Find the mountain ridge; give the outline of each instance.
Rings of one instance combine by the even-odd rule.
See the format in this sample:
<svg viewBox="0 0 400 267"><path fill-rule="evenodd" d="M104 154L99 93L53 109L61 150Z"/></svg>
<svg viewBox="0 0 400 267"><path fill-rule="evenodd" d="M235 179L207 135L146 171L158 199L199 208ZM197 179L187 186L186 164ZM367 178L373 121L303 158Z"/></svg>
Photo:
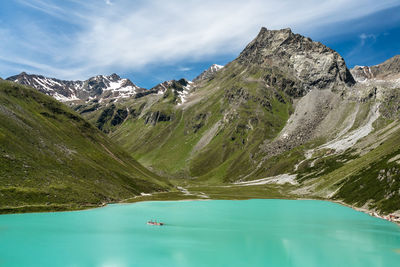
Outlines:
<svg viewBox="0 0 400 267"><path fill-rule="evenodd" d="M372 66L356 66L351 70L352 74L356 77L358 81L363 82L369 80L384 80L388 81L393 80L400 79L400 55L396 55L379 64Z"/></svg>
<svg viewBox="0 0 400 267"><path fill-rule="evenodd" d="M68 81L45 77L41 75L32 74L30 75L24 72L23 73L7 78L7 80L12 81L35 88L42 92L51 96L62 102L67 102L81 100L85 101L95 99L101 102L103 99L112 100L117 100L121 98L132 97L138 94L143 93L145 89L137 86L128 79L122 79L121 77L114 73L108 76L102 75L98 75L90 78L84 81Z"/></svg>
<svg viewBox="0 0 400 267"><path fill-rule="evenodd" d="M224 66L216 64L213 64L207 69L203 71L203 72L193 79L193 82L198 82L209 79L213 78L215 76L216 72L223 68Z"/></svg>

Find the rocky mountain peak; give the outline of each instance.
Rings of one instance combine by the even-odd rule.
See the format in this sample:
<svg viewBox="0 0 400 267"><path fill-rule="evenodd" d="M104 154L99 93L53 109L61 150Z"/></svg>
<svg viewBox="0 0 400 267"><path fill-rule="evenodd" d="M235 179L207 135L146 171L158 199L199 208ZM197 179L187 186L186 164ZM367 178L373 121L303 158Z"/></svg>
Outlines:
<svg viewBox="0 0 400 267"><path fill-rule="evenodd" d="M372 72L370 67L366 66L356 66L350 70L355 80L360 82L365 81L369 79L373 79L374 75Z"/></svg>
<svg viewBox="0 0 400 267"><path fill-rule="evenodd" d="M189 83L189 81L184 78L182 78L180 79L176 82L183 86L187 86Z"/></svg>
<svg viewBox="0 0 400 267"><path fill-rule="evenodd" d="M113 80L117 80L121 79L121 77L115 73L114 73L110 75L109 74L108 78Z"/></svg>
<svg viewBox="0 0 400 267"><path fill-rule="evenodd" d="M318 42L314 42L309 38L292 32L290 28L279 30L269 30L263 27L255 39L242 51L237 60L240 64L249 65L255 64L264 67L271 68L275 67L287 75L299 80L302 84L304 90L303 94L314 88L322 89L325 88L331 88L335 86L349 86L354 85L355 81L347 67L343 58L335 51Z"/></svg>
<svg viewBox="0 0 400 267"><path fill-rule="evenodd" d="M217 72L225 66L214 64L209 67L209 68L205 70L199 75L195 78L194 77L193 82L199 82L204 80L208 80L214 77L216 73Z"/></svg>
<svg viewBox="0 0 400 267"><path fill-rule="evenodd" d="M275 49L285 44L285 42L290 43L291 41L295 41L295 37L299 37L294 34L290 28L288 28L277 30L268 30L267 28L263 27L262 27L258 35L256 36L255 40L260 44L265 47L268 46L271 48ZM310 40L312 39L306 38Z"/></svg>
<svg viewBox="0 0 400 267"><path fill-rule="evenodd" d="M351 72L357 81L364 81L373 79L378 80L395 80L400 79L400 54L393 57L380 64L372 66L355 66L351 71Z"/></svg>
<svg viewBox="0 0 400 267"><path fill-rule="evenodd" d="M23 72L17 75L7 78L7 79L18 83L32 87L55 98L60 101L65 102L82 100L86 101L89 99L97 99L100 101L107 100L114 101L123 98L131 97L145 90L145 89L139 87L134 84L128 79L123 79L115 73L108 76L102 75L98 75L90 78L84 81L68 81L45 77L41 75L29 74Z"/></svg>

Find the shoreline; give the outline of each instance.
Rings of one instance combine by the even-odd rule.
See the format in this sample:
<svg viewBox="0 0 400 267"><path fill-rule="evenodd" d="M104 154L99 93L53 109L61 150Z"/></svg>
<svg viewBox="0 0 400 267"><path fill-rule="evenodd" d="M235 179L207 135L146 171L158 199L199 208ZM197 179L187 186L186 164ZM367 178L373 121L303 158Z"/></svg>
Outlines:
<svg viewBox="0 0 400 267"><path fill-rule="evenodd" d="M122 200L117 202L101 203L100 205L80 206L55 206L55 209L51 209L35 210L24 210L20 208L39 207L37 206L26 206L11 208L9 207L1 209L0 210L6 210L9 212L1 213L0 214L1 215L23 214L30 213L37 213L60 212L73 212L89 210L97 209L106 207L110 205L117 204L132 204L140 202L170 201L199 201L222 200L240 200L263 199L270 199L293 200L312 200L325 201L341 205L352 209L359 212L362 212L370 216L390 222L395 224L400 227L400 219L392 220L388 217L390 215L381 215L374 210L370 210L363 208L356 207L339 200L334 200L318 198L252 198L231 198L227 199L211 198L194 198L158 199L140 199L144 195L139 195L134 197ZM131 202L127 202L127 200L136 200ZM19 213L17 209L21 209ZM400 218L399 214L395 214ZM66 208L67 207L71 207L71 209ZM61 209L64 207L66 209ZM154 195L148 196L150 197Z"/></svg>
<svg viewBox="0 0 400 267"><path fill-rule="evenodd" d="M397 224L399 227L400 225L400 219L394 220L390 219L390 215L381 215L375 211L364 208L362 208L356 207L339 200L326 200L328 201L342 205L353 209L357 211L362 212L371 216L377 218L391 222ZM400 215L398 214L395 215L399 218L400 218ZM394 214L393 212L392 214Z"/></svg>

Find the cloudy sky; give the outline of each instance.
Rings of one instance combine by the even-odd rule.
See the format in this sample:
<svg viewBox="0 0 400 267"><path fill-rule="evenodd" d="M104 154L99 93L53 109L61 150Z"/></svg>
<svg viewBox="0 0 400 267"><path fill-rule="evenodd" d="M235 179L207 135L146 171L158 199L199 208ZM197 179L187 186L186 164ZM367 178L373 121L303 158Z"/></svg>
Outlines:
<svg viewBox="0 0 400 267"><path fill-rule="evenodd" d="M92 75L117 73L132 80L136 84L148 88L164 80L183 77L191 79L214 62L223 65L235 58L246 45L255 37L262 26L272 29L287 28L321 42L338 51L345 59L349 66L378 64L388 58L400 53L400 0L251 0L145 0L8 0L0 2L0 77L4 78L24 71L64 79L86 79Z"/></svg>

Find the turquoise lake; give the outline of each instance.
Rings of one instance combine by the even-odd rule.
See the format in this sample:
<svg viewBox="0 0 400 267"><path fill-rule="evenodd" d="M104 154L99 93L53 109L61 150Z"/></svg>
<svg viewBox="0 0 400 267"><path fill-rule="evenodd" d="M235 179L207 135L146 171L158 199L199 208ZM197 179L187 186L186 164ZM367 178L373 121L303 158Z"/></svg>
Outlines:
<svg viewBox="0 0 400 267"><path fill-rule="evenodd" d="M307 200L260 200L171 201L163 202L145 202L130 204L112 205L102 208L83 211L5 215L0 215L0 266L175 266L324 266L400 266L400 227L394 224L331 202ZM166 226L150 226L145 223L151 219L155 219L165 222Z"/></svg>

